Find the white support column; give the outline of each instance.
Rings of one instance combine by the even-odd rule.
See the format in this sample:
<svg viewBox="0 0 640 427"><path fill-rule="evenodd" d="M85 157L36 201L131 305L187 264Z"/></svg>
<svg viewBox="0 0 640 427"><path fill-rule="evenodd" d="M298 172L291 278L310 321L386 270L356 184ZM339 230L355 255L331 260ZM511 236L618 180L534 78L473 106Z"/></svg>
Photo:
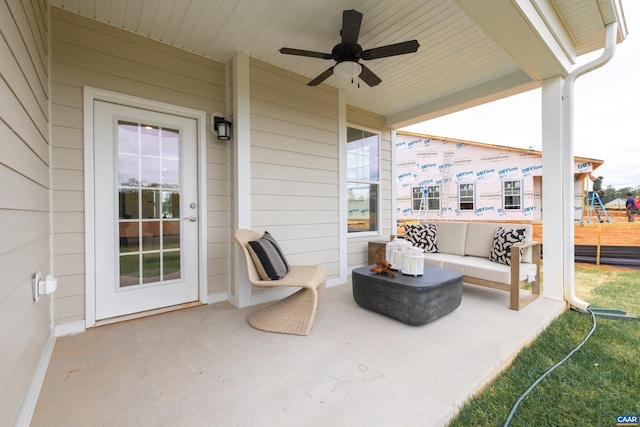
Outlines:
<svg viewBox="0 0 640 427"><path fill-rule="evenodd" d="M346 283L348 274L348 214L347 186L346 167L347 139L347 125L346 112L347 98L345 89L338 89L338 132L339 178L339 237L340 283Z"/></svg>
<svg viewBox="0 0 640 427"><path fill-rule="evenodd" d="M556 77L544 81L542 87L542 161L543 167L542 192L543 244L543 264L544 272L543 295L548 298L562 300L564 296L563 287L567 265L573 270L573 156L567 152L563 142L563 106L562 97L564 78ZM567 200L571 202L569 211L567 211ZM564 184L569 178L571 182L569 186ZM566 194L566 188L570 189L570 194ZM566 234L569 228L571 237Z"/></svg>
<svg viewBox="0 0 640 427"><path fill-rule="evenodd" d="M250 93L250 59L248 55L238 52L233 59L233 91L234 108L232 120L233 124L234 180L234 212L236 228L251 228L251 152ZM234 276L235 285L230 293L229 302L238 307L245 307L251 304L252 289L247 277L244 256L237 244L234 241Z"/></svg>

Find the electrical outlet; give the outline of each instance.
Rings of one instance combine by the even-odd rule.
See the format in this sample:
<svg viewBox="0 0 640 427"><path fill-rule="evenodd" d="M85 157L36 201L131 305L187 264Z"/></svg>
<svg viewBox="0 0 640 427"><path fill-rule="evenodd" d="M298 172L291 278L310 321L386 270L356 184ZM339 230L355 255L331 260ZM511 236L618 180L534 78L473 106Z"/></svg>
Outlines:
<svg viewBox="0 0 640 427"><path fill-rule="evenodd" d="M40 279L41 279L41 273L37 272L34 277L32 282L33 300L33 301L37 302L39 298L39 291L38 291Z"/></svg>

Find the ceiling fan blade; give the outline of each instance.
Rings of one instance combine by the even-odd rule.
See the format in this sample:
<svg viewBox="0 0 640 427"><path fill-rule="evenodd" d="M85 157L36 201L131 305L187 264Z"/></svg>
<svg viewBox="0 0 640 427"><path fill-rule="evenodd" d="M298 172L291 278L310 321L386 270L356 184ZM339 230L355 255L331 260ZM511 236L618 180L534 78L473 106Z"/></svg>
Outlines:
<svg viewBox="0 0 640 427"><path fill-rule="evenodd" d="M372 87L377 85L381 83L382 80L367 67L365 65L361 64L360 64L362 68L360 73L359 78L363 81L369 86Z"/></svg>
<svg viewBox="0 0 640 427"><path fill-rule="evenodd" d="M352 45L358 44L357 43L363 15L359 12L355 10L344 10L343 13L343 22L341 31L342 43Z"/></svg>
<svg viewBox="0 0 640 427"><path fill-rule="evenodd" d="M304 50L284 47L280 49L279 48L279 52L283 54L310 57L325 59L332 59L332 54L326 53Z"/></svg>
<svg viewBox="0 0 640 427"><path fill-rule="evenodd" d="M379 47L371 49L364 50L359 58L366 60L369 60L405 54L416 52L420 46L417 40L408 41Z"/></svg>
<svg viewBox="0 0 640 427"><path fill-rule="evenodd" d="M326 79L333 74L333 69L334 67L332 66L319 75L308 83L307 84L307 85L312 86L316 86L323 82Z"/></svg>

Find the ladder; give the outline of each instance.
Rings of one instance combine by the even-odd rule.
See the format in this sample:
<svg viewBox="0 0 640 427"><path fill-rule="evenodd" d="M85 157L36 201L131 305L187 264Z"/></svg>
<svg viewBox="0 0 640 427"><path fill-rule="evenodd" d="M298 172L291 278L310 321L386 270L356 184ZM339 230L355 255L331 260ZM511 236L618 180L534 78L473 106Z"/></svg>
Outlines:
<svg viewBox="0 0 640 427"><path fill-rule="evenodd" d="M422 216L424 215L426 220L426 215L428 207L428 190L427 186L424 186L422 192L421 202L420 203L419 216L418 218L419 222L422 222Z"/></svg>
<svg viewBox="0 0 640 427"><path fill-rule="evenodd" d="M605 219L606 217L606 222L611 223L611 221L601 199L596 191L591 191L587 193L585 202L583 205L583 212L587 212L587 223L590 223L593 213L595 213L600 223L603 223L604 221L601 217L601 211ZM584 213L583 215L583 223L584 221Z"/></svg>

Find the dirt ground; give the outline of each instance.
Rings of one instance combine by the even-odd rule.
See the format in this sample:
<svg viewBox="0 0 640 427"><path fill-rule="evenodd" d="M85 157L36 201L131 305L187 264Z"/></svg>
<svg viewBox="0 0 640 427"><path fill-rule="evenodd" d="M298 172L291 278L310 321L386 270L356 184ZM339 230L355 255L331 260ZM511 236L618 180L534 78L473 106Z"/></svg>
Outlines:
<svg viewBox="0 0 640 427"><path fill-rule="evenodd" d="M600 245L621 246L640 246L640 215L636 215L636 222L628 224L624 211L619 212L615 211L608 211L609 218L611 219L611 223L605 222L600 224L595 214L591 219L591 223L586 217L582 223L576 222L574 228L574 241L576 245L597 245L599 240ZM533 223L534 234L533 239L539 241L543 241L542 236L542 221ZM404 227L399 224L398 229L398 234L404 234Z"/></svg>

